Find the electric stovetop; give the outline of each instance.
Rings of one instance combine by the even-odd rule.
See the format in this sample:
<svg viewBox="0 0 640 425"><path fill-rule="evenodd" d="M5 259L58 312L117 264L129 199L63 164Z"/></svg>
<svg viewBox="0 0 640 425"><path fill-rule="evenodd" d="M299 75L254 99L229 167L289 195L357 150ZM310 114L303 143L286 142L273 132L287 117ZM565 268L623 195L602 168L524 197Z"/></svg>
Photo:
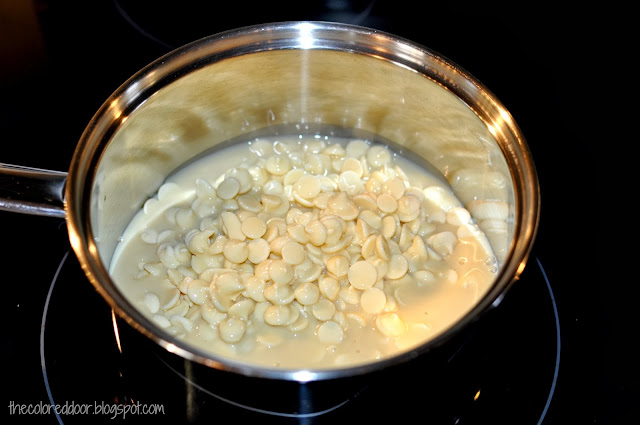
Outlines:
<svg viewBox="0 0 640 425"><path fill-rule="evenodd" d="M597 203L591 153L586 146L576 99L580 35L560 14L532 6L513 11L498 11L485 5L430 5L419 11L412 2L383 0L229 3L223 11L215 2L163 2L116 0L65 3L41 1L6 7L2 41L0 162L65 171L82 130L103 101L128 77L159 56L197 38L244 25L289 20L322 20L352 23L384 30L421 43L461 65L493 91L513 114L529 144L541 178L542 210L539 232L527 268L500 305L482 318L434 368L431 359L419 359L326 403L300 395L300 408L288 410L243 398L227 398L225 392L170 364L146 349L141 338L119 339L132 331L117 318L88 282L70 248L64 220L0 212L0 228L4 237L1 254L3 295L4 423L229 423L288 423L561 424L597 424L632 423L638 410L633 408L635 379L624 371L630 355L615 351L615 314L599 281L597 221L582 209L585 198ZM62 408L56 413L49 407L56 404Z"/></svg>

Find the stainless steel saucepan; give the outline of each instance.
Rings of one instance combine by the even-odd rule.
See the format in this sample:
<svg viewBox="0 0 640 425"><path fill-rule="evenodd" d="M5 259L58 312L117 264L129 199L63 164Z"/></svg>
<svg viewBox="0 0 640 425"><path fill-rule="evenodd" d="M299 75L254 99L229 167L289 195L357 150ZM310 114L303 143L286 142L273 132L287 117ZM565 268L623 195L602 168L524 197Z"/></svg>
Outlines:
<svg viewBox="0 0 640 425"><path fill-rule="evenodd" d="M540 201L537 175L527 144L512 116L488 89L460 67L429 49L389 34L364 27L322 22L286 22L247 27L204 38L165 55L135 74L110 96L88 124L76 148L68 173L33 169L3 164L0 171L0 209L24 213L63 217L67 220L70 243L89 281L124 321L170 353L204 366L241 375L304 382L359 375L426 354L469 325L491 306L496 305L525 267L538 225ZM489 236L501 265L496 281L469 313L436 338L408 352L370 364L329 370L289 370L255 367L207 353L169 335L138 311L123 295L108 273L113 252L126 226L148 198L154 195L167 176L187 161L225 141L253 134L277 134L287 128L302 133L325 129L372 133L429 162L449 183L464 204L476 199L499 199L510 207L506 233Z"/></svg>

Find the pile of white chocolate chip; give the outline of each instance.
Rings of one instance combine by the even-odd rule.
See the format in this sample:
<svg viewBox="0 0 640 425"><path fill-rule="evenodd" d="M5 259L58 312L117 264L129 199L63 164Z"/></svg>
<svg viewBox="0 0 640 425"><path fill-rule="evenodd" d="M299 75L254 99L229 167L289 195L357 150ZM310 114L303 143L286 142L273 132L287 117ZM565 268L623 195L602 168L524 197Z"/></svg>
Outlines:
<svg viewBox="0 0 640 425"><path fill-rule="evenodd" d="M135 277L139 283L155 279L163 282L164 296L149 285L145 291L144 305L157 323L176 335L187 335L207 327L207 332L228 344L237 344L247 337L260 340L260 330L270 326L295 335L310 331L325 346L333 348L349 337L350 329L369 329L387 339L397 338L411 330L403 316L401 307L411 301L399 299L398 289L404 286L425 287L441 282L455 283L459 280L458 271L452 264L463 264L468 258L449 260L459 244L484 240L469 213L447 189L437 184L422 186L424 179L413 182L388 148L357 139L342 143L329 143L325 139L258 140L250 143L251 160L227 171L214 181L197 178L193 198L188 203L167 209L162 216L165 224L147 225L141 236L145 243L154 246L157 257L140 263ZM477 261L485 263L491 259L490 246L479 243L486 254Z"/></svg>

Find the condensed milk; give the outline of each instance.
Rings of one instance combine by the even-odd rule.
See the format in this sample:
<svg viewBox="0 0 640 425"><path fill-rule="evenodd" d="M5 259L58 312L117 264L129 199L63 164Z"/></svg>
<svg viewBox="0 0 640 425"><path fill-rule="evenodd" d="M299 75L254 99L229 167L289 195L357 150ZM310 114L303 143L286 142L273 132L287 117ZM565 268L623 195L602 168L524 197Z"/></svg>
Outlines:
<svg viewBox="0 0 640 425"><path fill-rule="evenodd" d="M441 333L472 308L493 283L499 265L486 236L444 180L384 145L362 139L312 136L263 137L225 147L198 159L173 174L132 220L116 250L109 270L114 280L132 304L172 335L211 353L254 365L282 368L328 369L367 363L408 350ZM482 212L482 202L475 202L474 208Z"/></svg>

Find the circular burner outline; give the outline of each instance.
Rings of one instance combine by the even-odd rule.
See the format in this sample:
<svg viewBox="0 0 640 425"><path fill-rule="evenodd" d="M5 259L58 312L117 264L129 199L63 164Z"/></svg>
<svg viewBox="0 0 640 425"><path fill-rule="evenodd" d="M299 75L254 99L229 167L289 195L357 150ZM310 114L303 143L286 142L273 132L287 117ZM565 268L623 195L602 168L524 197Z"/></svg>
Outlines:
<svg viewBox="0 0 640 425"><path fill-rule="evenodd" d="M535 257L536 261L544 279L551 299L554 315L556 327L556 359L553 378L549 394L544 408L537 425L541 425L547 413L554 394L558 376L560 364L561 344L561 337L559 316L556 302L554 294L549 280L545 270L539 258Z"/></svg>
<svg viewBox="0 0 640 425"><path fill-rule="evenodd" d="M320 416L335 410L343 406L352 399L347 399L341 402L336 405L320 411L308 413L290 413L271 411L246 405L227 399L216 394L199 385L178 371L161 359L159 359L166 367L194 387L206 394L231 405L254 412L267 415L301 419L310 418Z"/></svg>
<svg viewBox="0 0 640 425"><path fill-rule="evenodd" d="M548 396L540 417L537 423L538 425L542 424L548 412L555 390L559 373L561 354L561 333L559 315L555 296L548 277L540 259L535 257L536 262L544 280L549 294L554 314L556 333L556 355L553 378ZM47 395L53 411L59 424L63 424L62 418L55 408L55 403L49 382L46 366L45 355L45 346L44 341L46 326L46 320L51 298L57 279L70 253L69 249L63 256L52 279L45 301L41 323L40 340L40 359L43 378ZM333 411L346 404L350 399L345 400L337 405L321 411L307 414L290 414L263 410L231 401L217 395L200 386L167 365L169 369L180 376L196 388L208 395L237 407L248 409L259 413L285 417L306 418L319 416Z"/></svg>
<svg viewBox="0 0 640 425"><path fill-rule="evenodd" d="M41 323L40 340L40 358L43 377L46 390L53 411L59 424L64 424L57 409L53 408L55 404L50 387L46 368L44 339L46 319L49 306L54 287L58 277L69 255L70 251L68 250L64 255L54 275L47 294L43 310L43 314Z"/></svg>

